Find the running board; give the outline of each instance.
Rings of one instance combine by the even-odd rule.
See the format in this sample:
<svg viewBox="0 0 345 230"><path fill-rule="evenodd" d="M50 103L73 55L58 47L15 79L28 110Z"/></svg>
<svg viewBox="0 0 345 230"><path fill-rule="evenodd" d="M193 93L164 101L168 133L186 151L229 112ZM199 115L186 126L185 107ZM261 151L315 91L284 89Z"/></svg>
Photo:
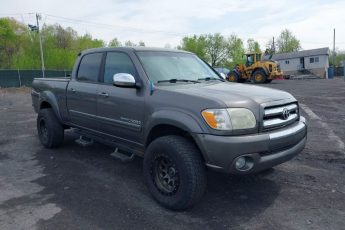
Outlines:
<svg viewBox="0 0 345 230"><path fill-rule="evenodd" d="M122 161L123 162L129 162L133 160L135 156L135 154L133 153L123 153L119 152L118 148L115 148L114 152L109 155L117 159Z"/></svg>
<svg viewBox="0 0 345 230"><path fill-rule="evenodd" d="M76 143L84 147L87 147L93 144L94 143L93 139L88 138L83 136L80 136L80 138L74 141L76 142Z"/></svg>

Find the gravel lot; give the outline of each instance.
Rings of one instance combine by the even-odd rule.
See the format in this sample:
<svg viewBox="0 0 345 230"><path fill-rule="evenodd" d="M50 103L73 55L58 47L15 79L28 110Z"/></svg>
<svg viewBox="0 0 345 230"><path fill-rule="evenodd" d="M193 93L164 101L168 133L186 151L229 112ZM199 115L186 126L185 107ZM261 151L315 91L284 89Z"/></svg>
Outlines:
<svg viewBox="0 0 345 230"><path fill-rule="evenodd" d="M47 150L40 145L35 127L36 115L32 109L29 89L0 89L0 229L152 229L331 229L345 229L345 152L344 148L345 136L345 83L341 80L279 80L266 86L290 91L300 102L309 124L308 144L304 151L296 158L271 170L257 175L241 177L237 176L227 176L210 172L208 176L208 185L206 193L201 203L190 210L183 212L172 212L161 207L154 202L143 182L142 173L142 159L137 159L129 163L122 163L110 157L111 148L98 144L85 148L74 143L75 136L71 133L67 133L64 146L55 150Z"/></svg>

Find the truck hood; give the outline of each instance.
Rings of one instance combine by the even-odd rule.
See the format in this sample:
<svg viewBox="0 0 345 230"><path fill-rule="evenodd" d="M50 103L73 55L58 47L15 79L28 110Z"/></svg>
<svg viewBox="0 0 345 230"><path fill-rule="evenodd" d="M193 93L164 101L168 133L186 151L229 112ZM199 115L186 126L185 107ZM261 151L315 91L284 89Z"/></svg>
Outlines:
<svg viewBox="0 0 345 230"><path fill-rule="evenodd" d="M237 105L251 101L260 104L268 102L290 99L296 100L292 95L286 92L279 90L258 86L236 83L223 82L219 83L208 83L186 84L178 84L171 86L158 87L161 89L194 96L210 99L219 100L227 106L232 106Z"/></svg>

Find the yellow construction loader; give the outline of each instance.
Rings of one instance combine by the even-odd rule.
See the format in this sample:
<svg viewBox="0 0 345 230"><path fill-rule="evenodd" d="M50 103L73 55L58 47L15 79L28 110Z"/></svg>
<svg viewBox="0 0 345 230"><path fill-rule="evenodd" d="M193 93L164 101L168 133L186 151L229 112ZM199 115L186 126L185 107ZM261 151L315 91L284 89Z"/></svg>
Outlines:
<svg viewBox="0 0 345 230"><path fill-rule="evenodd" d="M273 79L278 78L283 76L283 72L280 69L278 62L271 60L262 60L262 53L251 53L246 55L246 63L244 64L236 65L234 69L227 74L227 80L231 82L244 82L250 79L253 83L257 84L270 83Z"/></svg>

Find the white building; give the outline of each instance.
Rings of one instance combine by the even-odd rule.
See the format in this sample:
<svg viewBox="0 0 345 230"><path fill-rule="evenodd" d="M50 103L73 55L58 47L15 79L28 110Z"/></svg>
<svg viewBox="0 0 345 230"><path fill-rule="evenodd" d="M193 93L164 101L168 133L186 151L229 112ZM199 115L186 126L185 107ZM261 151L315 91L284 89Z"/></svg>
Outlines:
<svg viewBox="0 0 345 230"><path fill-rule="evenodd" d="M324 48L314 49L294 52L288 53L274 54L272 59L279 62L281 70L284 72L284 75L297 75L301 74L310 73L322 78L327 78L327 73L329 65L329 48L328 47Z"/></svg>

